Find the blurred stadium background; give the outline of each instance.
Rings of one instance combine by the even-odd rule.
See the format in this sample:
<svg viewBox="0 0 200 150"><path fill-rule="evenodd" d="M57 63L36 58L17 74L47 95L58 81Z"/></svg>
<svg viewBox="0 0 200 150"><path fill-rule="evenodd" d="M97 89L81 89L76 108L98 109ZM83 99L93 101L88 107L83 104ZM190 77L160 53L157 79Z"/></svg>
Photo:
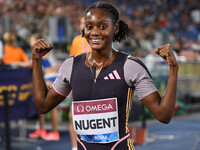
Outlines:
<svg viewBox="0 0 200 150"><path fill-rule="evenodd" d="M162 60L154 54L155 48L159 46L167 43L171 44L180 66L178 79L177 100L176 107L174 113L175 117L186 118L191 114L196 117L195 122L199 122L199 115L193 115L199 113L200 107L200 32L200 0L112 0L107 0L115 5L120 12L121 17L133 30L132 35L125 41L121 43L113 43L113 47L121 51L124 51L132 55L141 59L147 66L151 73L156 86L162 95L167 84L168 72L168 68ZM0 37L3 42L2 35L6 32L13 32L17 37L16 45L22 48L31 60L31 49L29 45L29 38L32 34L37 32L42 33L45 38L54 46L53 54L57 61L58 68L62 62L69 54L71 43L73 39L76 35L80 34L79 23L80 18L87 6L96 0L9 0L0 0ZM135 127L143 121L147 122L147 127L149 121L154 121L152 114L137 101L137 95L135 95L132 110L130 116L131 125ZM59 107L60 119L60 125L59 129L63 131L66 137L68 126L67 128L68 118L68 105L64 102ZM32 130L36 127L37 116L34 115L22 121L26 128ZM12 133L20 136L26 137L26 135L18 135L22 132L19 121L11 121L11 129L15 130L20 129ZM0 122L1 133L0 143L0 150L5 148L4 132L4 122ZM40 150L41 147L36 145L33 149ZM50 118L47 113L47 124ZM43 142L38 141L38 143L45 145ZM0 98L0 102L4 101ZM0 103L2 109L2 103Z"/></svg>

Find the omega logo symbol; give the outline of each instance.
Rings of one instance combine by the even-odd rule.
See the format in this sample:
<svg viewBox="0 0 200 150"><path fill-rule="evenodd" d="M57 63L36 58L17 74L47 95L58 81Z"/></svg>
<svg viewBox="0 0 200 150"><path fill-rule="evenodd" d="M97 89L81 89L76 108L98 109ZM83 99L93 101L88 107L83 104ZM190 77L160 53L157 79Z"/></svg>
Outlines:
<svg viewBox="0 0 200 150"><path fill-rule="evenodd" d="M84 106L80 105L78 105L77 108L77 112L84 112Z"/></svg>

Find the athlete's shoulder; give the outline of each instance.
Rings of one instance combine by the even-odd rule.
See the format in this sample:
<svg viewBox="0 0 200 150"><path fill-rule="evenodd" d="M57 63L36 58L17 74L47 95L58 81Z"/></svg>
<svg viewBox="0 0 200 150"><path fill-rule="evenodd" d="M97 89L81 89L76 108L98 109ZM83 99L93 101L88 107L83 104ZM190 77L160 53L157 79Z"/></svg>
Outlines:
<svg viewBox="0 0 200 150"><path fill-rule="evenodd" d="M69 61L73 59L74 59L75 55L71 55L73 56L69 56L63 61L66 62L64 61Z"/></svg>
<svg viewBox="0 0 200 150"><path fill-rule="evenodd" d="M66 66L73 64L74 60L74 56L75 58L74 54L73 56L69 56L63 61L62 66L64 65L68 65Z"/></svg>
<svg viewBox="0 0 200 150"><path fill-rule="evenodd" d="M140 59L133 56L125 52L121 51L117 51L119 56L120 56L121 59L122 57L126 58L126 62L127 60L130 61L135 62L143 66L143 65L146 66L144 64Z"/></svg>
<svg viewBox="0 0 200 150"><path fill-rule="evenodd" d="M59 69L59 73L64 74L69 74L67 73L71 72L74 61L74 56L70 56L68 57L67 57L61 65Z"/></svg>
<svg viewBox="0 0 200 150"><path fill-rule="evenodd" d="M117 52L115 64L116 62L119 63L123 63L123 65L126 60L127 60L128 54L122 51L114 50Z"/></svg>
<svg viewBox="0 0 200 150"><path fill-rule="evenodd" d="M147 66L146 68L146 66L142 61L142 60L133 56L129 55L127 58L127 61L125 62L126 66L125 64L126 68L127 68L135 66L135 67L140 68L141 68L140 71L142 68L146 70L150 77L151 77L150 71L149 73Z"/></svg>
<svg viewBox="0 0 200 150"><path fill-rule="evenodd" d="M140 59L130 55L128 55L127 60L135 62L143 66L143 65L146 66L144 64Z"/></svg>
<svg viewBox="0 0 200 150"><path fill-rule="evenodd" d="M75 61L83 59L85 59L86 55L86 53L80 53L82 54L75 55L73 56Z"/></svg>

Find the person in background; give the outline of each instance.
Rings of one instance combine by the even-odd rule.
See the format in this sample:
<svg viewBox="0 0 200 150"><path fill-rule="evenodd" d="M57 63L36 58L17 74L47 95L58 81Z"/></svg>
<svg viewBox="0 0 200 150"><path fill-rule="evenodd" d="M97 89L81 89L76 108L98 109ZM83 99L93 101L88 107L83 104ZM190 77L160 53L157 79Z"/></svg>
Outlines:
<svg viewBox="0 0 200 150"><path fill-rule="evenodd" d="M3 64L3 56L4 50L3 43L0 38L0 64Z"/></svg>
<svg viewBox="0 0 200 150"><path fill-rule="evenodd" d="M71 47L69 56L77 55L91 51L91 47L90 46L84 36L83 38L81 33L80 35L77 36L73 39ZM75 131L74 132L72 117L72 107L70 107L69 116L69 120L70 124L69 129L70 127L70 133L72 145L72 150L77 150L77 138L76 140L77 135ZM85 24L84 15L82 15L80 19L80 30L83 30L85 26ZM73 99L72 95L72 91L70 94L70 98Z"/></svg>
<svg viewBox="0 0 200 150"><path fill-rule="evenodd" d="M45 115L43 114L39 114L39 118L40 128L35 131L34 132L29 134L29 137L32 138L41 138L45 140L52 141L57 141L60 139L60 135L58 131L58 111L57 107L53 109L52 109L50 113L51 117L52 132L51 130L48 134L46 131L45 126ZM56 77L56 69L53 64L51 60L51 56L53 56L49 53L45 55L42 60L42 65L44 76L45 81L47 86L50 87L54 81ZM43 38L41 34L37 33L34 33L30 38L30 45L32 45L39 39Z"/></svg>
<svg viewBox="0 0 200 150"><path fill-rule="evenodd" d="M5 42L4 49L3 61L5 64L12 65L17 65L21 63L24 63L29 61L28 57L22 48L15 46L16 38L15 34L10 32L6 32L5 34L4 32L3 38Z"/></svg>
<svg viewBox="0 0 200 150"><path fill-rule="evenodd" d="M78 55L85 52L91 51L91 47L90 46L84 36L83 38L81 34L77 36L73 39L69 55L71 56L76 55ZM84 29L85 22L84 21L84 16L81 16L80 23L80 28L81 30Z"/></svg>

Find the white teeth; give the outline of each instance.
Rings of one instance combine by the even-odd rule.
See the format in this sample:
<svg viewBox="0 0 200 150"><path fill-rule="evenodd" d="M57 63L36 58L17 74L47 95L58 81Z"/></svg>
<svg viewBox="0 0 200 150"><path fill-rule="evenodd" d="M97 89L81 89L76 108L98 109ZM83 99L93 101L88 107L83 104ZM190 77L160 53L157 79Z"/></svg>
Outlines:
<svg viewBox="0 0 200 150"><path fill-rule="evenodd" d="M93 42L97 42L103 39L92 39Z"/></svg>

